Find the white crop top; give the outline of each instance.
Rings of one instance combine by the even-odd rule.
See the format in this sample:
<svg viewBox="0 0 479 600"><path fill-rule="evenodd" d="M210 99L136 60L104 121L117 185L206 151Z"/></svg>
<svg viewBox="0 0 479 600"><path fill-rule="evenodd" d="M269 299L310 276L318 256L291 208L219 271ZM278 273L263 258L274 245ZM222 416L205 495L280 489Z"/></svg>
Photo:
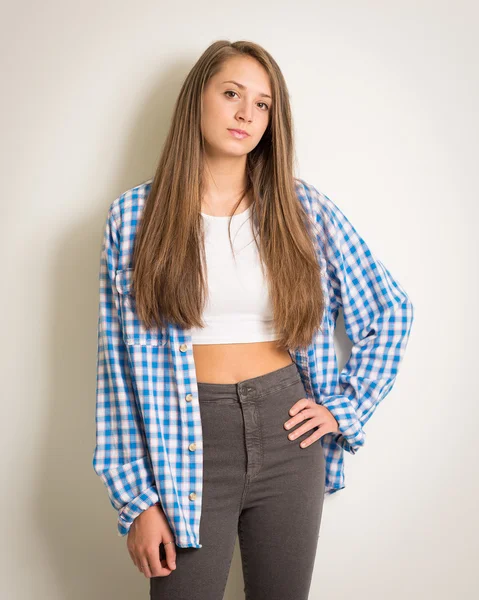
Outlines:
<svg viewBox="0 0 479 600"><path fill-rule="evenodd" d="M251 204L245 211L229 216L214 216L202 213L205 234L206 276L208 287L208 297L203 315L206 327L190 329L193 344L246 343L276 340L280 337L273 325L272 310L267 284L263 277L259 261L259 255L251 228L252 211ZM233 256L228 235L228 223L231 218L230 232L236 260Z"/></svg>

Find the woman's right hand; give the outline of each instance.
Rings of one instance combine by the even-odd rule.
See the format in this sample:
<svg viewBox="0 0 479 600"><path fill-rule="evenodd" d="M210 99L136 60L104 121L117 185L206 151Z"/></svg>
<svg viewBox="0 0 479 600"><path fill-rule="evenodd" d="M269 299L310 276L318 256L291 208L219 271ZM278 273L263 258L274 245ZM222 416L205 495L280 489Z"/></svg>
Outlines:
<svg viewBox="0 0 479 600"><path fill-rule="evenodd" d="M160 505L156 504L143 511L133 522L128 533L127 546L130 555L135 565L147 578L170 575L172 571L176 569L176 543L168 544L164 547L167 560L160 560L160 543L166 543L174 538L164 513Z"/></svg>

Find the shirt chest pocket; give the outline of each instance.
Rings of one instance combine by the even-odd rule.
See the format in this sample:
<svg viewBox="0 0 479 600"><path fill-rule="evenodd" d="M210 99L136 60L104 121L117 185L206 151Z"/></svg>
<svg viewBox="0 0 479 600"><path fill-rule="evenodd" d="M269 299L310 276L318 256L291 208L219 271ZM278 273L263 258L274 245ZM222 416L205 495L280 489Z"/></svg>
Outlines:
<svg viewBox="0 0 479 600"><path fill-rule="evenodd" d="M163 346L166 345L168 337L167 328L154 326L148 329L138 317L136 310L135 298L132 294L132 280L133 268L128 268L117 271L115 277L115 284L119 294L120 302L120 316L123 333L123 339L127 345Z"/></svg>

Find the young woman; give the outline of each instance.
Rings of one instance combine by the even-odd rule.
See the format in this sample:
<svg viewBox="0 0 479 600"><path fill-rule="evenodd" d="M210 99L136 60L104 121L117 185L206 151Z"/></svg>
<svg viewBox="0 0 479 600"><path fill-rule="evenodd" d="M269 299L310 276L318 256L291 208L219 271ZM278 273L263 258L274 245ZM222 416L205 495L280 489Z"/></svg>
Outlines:
<svg viewBox="0 0 479 600"><path fill-rule="evenodd" d="M222 600L237 534L240 544L246 595L250 600L307 600L312 577L324 496L344 488L343 451L354 453L365 443L364 425L394 384L413 321L413 305L402 287L373 253L337 205L313 186L293 176L293 130L288 92L282 73L271 55L255 43L216 41L203 53L183 83L155 177L117 197L109 207L101 255L98 336L95 471L101 478L118 513L118 535L126 535L131 560L150 581L150 598ZM338 373L333 338L339 308L343 308L346 331L354 345L345 367Z"/></svg>

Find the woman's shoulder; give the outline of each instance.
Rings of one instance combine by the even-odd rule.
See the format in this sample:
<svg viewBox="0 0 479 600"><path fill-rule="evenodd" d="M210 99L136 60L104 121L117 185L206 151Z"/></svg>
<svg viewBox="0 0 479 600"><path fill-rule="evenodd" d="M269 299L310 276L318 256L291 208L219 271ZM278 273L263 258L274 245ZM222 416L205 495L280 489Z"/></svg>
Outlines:
<svg viewBox="0 0 479 600"><path fill-rule="evenodd" d="M295 178L296 193L303 206L310 216L316 227L320 227L326 232L330 232L335 230L341 220L344 216L338 205L334 202L323 192L314 185L301 178Z"/></svg>
<svg viewBox="0 0 479 600"><path fill-rule="evenodd" d="M152 179L149 179L123 192L112 201L108 208L108 219L119 231L125 227L131 228L136 226L137 222L145 203L146 199L151 188Z"/></svg>

